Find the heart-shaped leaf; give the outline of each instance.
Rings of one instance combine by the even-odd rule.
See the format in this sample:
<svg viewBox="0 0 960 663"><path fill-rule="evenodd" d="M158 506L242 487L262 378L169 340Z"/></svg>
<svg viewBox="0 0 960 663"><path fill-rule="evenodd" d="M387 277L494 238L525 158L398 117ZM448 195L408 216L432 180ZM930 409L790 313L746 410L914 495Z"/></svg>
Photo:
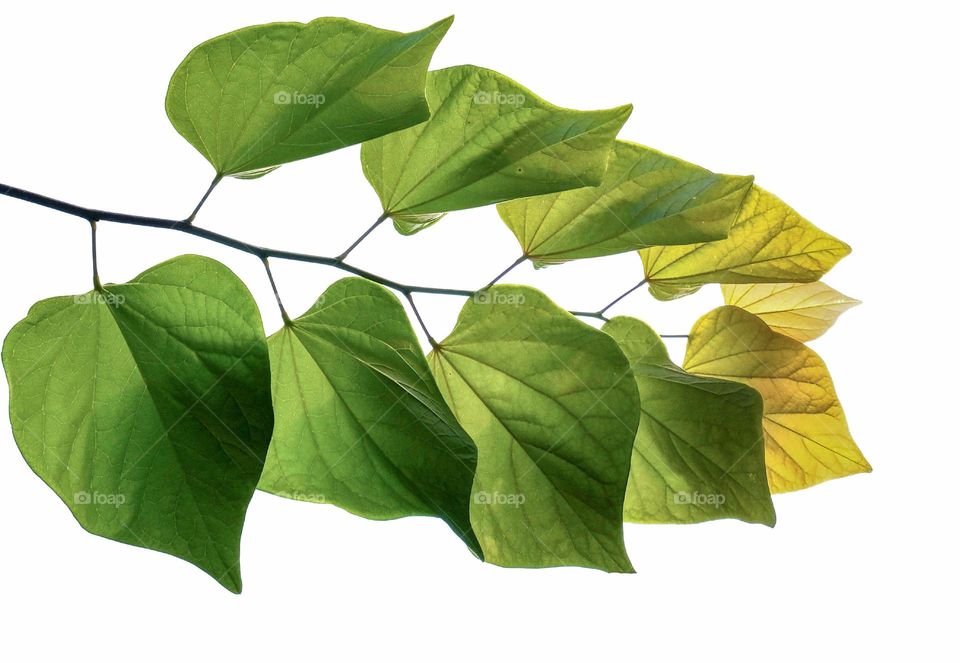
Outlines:
<svg viewBox="0 0 960 663"><path fill-rule="evenodd" d="M607 170L600 185L501 203L497 208L502 219L518 239L526 256L540 266L578 259L610 255L658 245L677 245L711 241L725 238L753 181L752 177L720 175L681 160L633 143L616 140Z"/></svg>
<svg viewBox="0 0 960 663"><path fill-rule="evenodd" d="M166 98L167 115L174 126L213 166L219 176L256 177L286 163L347 147L425 121L430 115L423 92L427 67L434 51L452 22L452 17L412 34L389 31L341 18L320 18L308 23L274 23L247 27L212 39L194 48L172 75Z"/></svg>
<svg viewBox="0 0 960 663"><path fill-rule="evenodd" d="M852 439L831 378L823 361L817 354L798 341L773 331L758 317L737 307L723 306L700 318L691 331L683 368L689 372L743 382L760 392L764 402L764 427L768 481L772 492L784 492L805 488L830 479L871 471L870 466Z"/></svg>
<svg viewBox="0 0 960 663"><path fill-rule="evenodd" d="M692 523L724 518L737 518L745 521L773 525L776 520L765 471L762 422L763 402L756 390L739 383L685 373L671 361L659 336L643 322L632 318L616 317L605 324L603 330L617 341L631 364L640 394L641 414L624 506L624 520L641 523Z"/></svg>
<svg viewBox="0 0 960 663"><path fill-rule="evenodd" d="M483 555L469 523L470 498L476 463L476 448L444 402L402 306L390 292L365 279L349 278L333 283L310 310L269 338L273 377L273 395L277 421L260 488L272 493L307 501L331 503L361 516L381 520L417 515L442 517L479 558Z"/></svg>
<svg viewBox="0 0 960 663"><path fill-rule="evenodd" d="M822 282L811 283L721 285L725 303L741 308L757 315L775 331L803 342L817 338L826 332L843 312L861 302L844 295Z"/></svg>
<svg viewBox="0 0 960 663"><path fill-rule="evenodd" d="M680 246L646 248L640 251L651 293L659 299L670 299L689 294L707 283L794 283L816 281L851 251L848 245L816 227L772 194L753 185L726 240Z"/></svg>
<svg viewBox="0 0 960 663"><path fill-rule="evenodd" d="M257 306L242 282L222 264L197 256L182 256L150 269L125 285L110 285L78 297L59 297L39 302L9 334L3 346L3 362L10 387L11 419L16 442L31 468L58 494L86 530L110 539L175 555L195 564L232 591L240 592L239 547L244 515L261 473L273 424L269 387L269 355Z"/></svg>
<svg viewBox="0 0 960 663"><path fill-rule="evenodd" d="M477 295L466 304L451 335L427 357L446 400L479 449L471 519L487 561L503 566L535 567L574 565L624 572L633 570L624 547L622 521L623 501L639 414L637 388L624 355L611 338L560 309L543 294L528 287L497 286Z"/></svg>
<svg viewBox="0 0 960 663"><path fill-rule="evenodd" d="M364 144L361 153L363 171L380 198L385 214L393 219L398 230L409 235L437 221L446 212L492 204L516 198L599 184L604 174L614 138L632 110L631 105L596 111L576 111L556 107L500 73L466 64L428 73L426 92L431 111L430 121Z"/></svg>

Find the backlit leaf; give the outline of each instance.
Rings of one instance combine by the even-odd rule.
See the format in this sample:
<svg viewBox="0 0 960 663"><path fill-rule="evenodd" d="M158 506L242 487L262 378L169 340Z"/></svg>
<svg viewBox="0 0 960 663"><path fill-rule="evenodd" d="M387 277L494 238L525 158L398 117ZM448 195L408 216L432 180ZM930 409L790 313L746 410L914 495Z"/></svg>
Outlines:
<svg viewBox="0 0 960 663"><path fill-rule="evenodd" d="M418 32L402 33L384 30L341 18L320 18L308 23L274 23L247 27L212 39L194 48L173 74L166 97L167 114L177 131L208 159L219 175L250 177L264 174L281 164L329 152L423 122L430 116L423 92L427 67L435 49L452 22L452 16Z"/></svg>
<svg viewBox="0 0 960 663"><path fill-rule="evenodd" d="M808 487L823 481L872 470L852 439L831 378L821 358L800 342L771 330L759 317L734 306L724 306L705 315L693 326L683 367L688 372L734 380L750 385L762 394L764 405L764 427L768 481L772 492L785 492Z"/></svg>
<svg viewBox="0 0 960 663"><path fill-rule="evenodd" d="M232 591L240 592L239 543L245 513L261 472L273 424L269 387L269 359L258 308L242 282L222 264L197 256L182 256L150 269L127 284L113 285L76 297L59 297L39 302L9 334L3 346L3 362L10 387L10 411L15 439L27 463L58 494L86 530L110 539L172 554L194 563Z"/></svg>
<svg viewBox="0 0 960 663"><path fill-rule="evenodd" d="M616 140L606 173L600 185L501 203L497 209L502 219L515 235L527 256L540 266L576 259L610 255L658 245L676 245L711 241L725 238L753 181L752 177L719 175L681 160L633 143Z"/></svg>
<svg viewBox="0 0 960 663"><path fill-rule="evenodd" d="M787 284L749 284L721 286L726 303L747 310L761 318L775 331L804 342L817 338L827 331L844 311L860 303L859 301L848 297L821 282Z"/></svg>
<svg viewBox="0 0 960 663"><path fill-rule="evenodd" d="M402 306L390 292L365 279L347 278L334 283L310 310L269 338L273 377L273 395L277 421L260 488L273 493L302 500L334 504L361 516L381 520L417 515L442 517L478 556L483 556L471 528L469 512L477 449L444 403Z"/></svg>
<svg viewBox="0 0 960 663"><path fill-rule="evenodd" d="M640 250L651 294L661 299L668 299L687 294L706 283L798 283L818 280L843 257L850 253L849 246L816 227L770 193L754 186L747 195L740 213L727 238L719 241L680 246L654 247Z"/></svg>
<svg viewBox="0 0 960 663"><path fill-rule="evenodd" d="M604 174L614 138L632 110L629 105L600 111L576 111L556 107L500 73L467 64L428 73L426 92L432 115L429 121L364 144L361 153L364 173L379 196L383 209L401 232L412 233L437 221L446 212L492 204L516 198L599 184Z"/></svg>
<svg viewBox="0 0 960 663"><path fill-rule="evenodd" d="M618 342L631 364L640 392L641 414L624 506L624 519L631 522L648 523L691 523L724 518L738 518L745 521L774 525L775 516L765 473L762 421L763 401L755 390L739 383L686 373L671 361L659 336L643 322L632 318L616 317L605 324L603 330Z"/></svg>
<svg viewBox="0 0 960 663"><path fill-rule="evenodd" d="M535 567L573 565L625 572L633 570L623 544L622 511L632 448L639 417L637 388L623 353L609 336L575 319L540 292L527 287L495 286L466 304L452 333L427 357L445 398L479 449L471 519L487 560L502 566Z"/></svg>

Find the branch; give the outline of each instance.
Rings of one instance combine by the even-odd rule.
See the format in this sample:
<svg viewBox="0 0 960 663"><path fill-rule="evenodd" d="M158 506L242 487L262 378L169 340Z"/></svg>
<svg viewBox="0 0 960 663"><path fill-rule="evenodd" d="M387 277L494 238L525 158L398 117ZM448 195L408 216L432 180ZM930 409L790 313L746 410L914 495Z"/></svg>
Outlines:
<svg viewBox="0 0 960 663"><path fill-rule="evenodd" d="M93 228L95 242L96 223L100 221L143 227L177 231L213 242L257 257L264 263L269 279L285 322L289 321L280 299L268 262L272 258L325 265L356 275L401 293L410 303L419 322L431 343L436 345L436 341L429 334L411 297L415 293L469 297L473 296L477 291L406 284L391 280L344 262L342 257L346 255L387 217L383 216L370 228L345 252L339 257L327 257L258 246L226 235L192 225L193 219L221 178L215 178L191 216L183 220L177 220L113 212L84 207L0 183L0 194L87 220ZM645 279L597 312L569 311L576 316L608 320L604 314L609 308L646 283ZM496 278L491 285L526 259L522 257ZM687 335L660 335L664 338L683 338Z"/></svg>

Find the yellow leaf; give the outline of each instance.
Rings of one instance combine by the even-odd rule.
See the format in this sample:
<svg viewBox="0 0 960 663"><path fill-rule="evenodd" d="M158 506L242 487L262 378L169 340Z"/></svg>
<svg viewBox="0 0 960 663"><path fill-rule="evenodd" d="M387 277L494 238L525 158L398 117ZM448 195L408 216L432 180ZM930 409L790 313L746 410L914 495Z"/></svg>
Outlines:
<svg viewBox="0 0 960 663"><path fill-rule="evenodd" d="M688 372L738 381L747 384L760 392L764 402L764 418L763 422L768 483L772 492L785 492L805 488L830 479L871 471L870 466L852 439L831 378L822 359L814 352L798 341L773 331L758 317L737 307L723 306L700 318L691 331L683 368Z"/></svg>
<svg viewBox="0 0 960 663"><path fill-rule="evenodd" d="M816 281L851 251L848 245L816 227L775 196L753 185L727 238L719 241L678 246L658 246L639 250L652 294L663 300L687 294L706 283L792 283Z"/></svg>
<svg viewBox="0 0 960 663"><path fill-rule="evenodd" d="M721 286L726 303L746 310L760 317L775 331L803 342L817 338L826 332L843 312L860 303L857 299L850 298L821 282L786 284L745 284Z"/></svg>

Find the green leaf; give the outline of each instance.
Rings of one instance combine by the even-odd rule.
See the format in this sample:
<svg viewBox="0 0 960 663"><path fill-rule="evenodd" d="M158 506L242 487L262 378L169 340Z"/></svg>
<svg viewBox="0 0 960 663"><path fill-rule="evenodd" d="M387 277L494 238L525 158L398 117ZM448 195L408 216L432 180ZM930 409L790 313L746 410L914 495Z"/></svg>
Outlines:
<svg viewBox="0 0 960 663"><path fill-rule="evenodd" d="M688 294L707 283L795 283L816 281L851 251L849 246L813 225L772 194L754 186L748 194L738 217L727 238L719 241L679 246L646 248L640 251L651 293L659 299L669 299Z"/></svg>
<svg viewBox="0 0 960 663"><path fill-rule="evenodd" d="M2 356L10 391L10 413L15 439L27 463L61 498L86 530L110 539L175 555L195 564L232 591L240 592L239 545L245 513L261 472L273 425L267 347L257 305L241 281L221 263L197 256L183 256L151 268L127 284L113 285L76 297L59 297L38 302L5 339Z"/></svg>
<svg viewBox="0 0 960 663"><path fill-rule="evenodd" d="M426 92L432 115L427 123L363 144L361 155L364 173L379 196L383 209L394 221L399 231L409 234L436 222L445 212L482 206L522 197L599 184L603 176L613 140L632 110L631 105L596 111L576 111L556 107L502 74L475 66L463 65L428 73Z"/></svg>
<svg viewBox="0 0 960 663"><path fill-rule="evenodd" d="M762 319L775 331L803 342L815 339L825 333L842 313L861 302L844 295L822 282L796 284L750 284L721 286L725 302L753 313Z"/></svg>
<svg viewBox="0 0 960 663"><path fill-rule="evenodd" d="M630 362L638 385L642 413L635 443L624 508L625 521L642 523L692 523L724 518L732 518L773 526L776 520L765 471L762 421L763 403L759 394L751 388L735 382L687 374L670 360L665 347L656 332L639 320L617 316L605 324L603 330L616 340Z"/></svg>
<svg viewBox="0 0 960 663"><path fill-rule="evenodd" d="M470 526L469 509L476 462L476 448L444 402L402 306L390 292L365 279L347 278L333 284L310 310L269 338L273 377L273 394L277 423L260 486L265 491L301 500L334 504L360 516L381 520L417 515L442 517L479 558L483 554Z"/></svg>
<svg viewBox="0 0 960 663"><path fill-rule="evenodd" d="M167 114L177 131L208 159L220 176L259 177L282 164L326 153L424 122L430 115L423 93L427 67L435 49L453 21L452 16L418 32L402 33L384 30L340 18L320 18L308 23L274 23L244 28L207 41L192 50L171 77L166 99Z"/></svg>
<svg viewBox="0 0 960 663"><path fill-rule="evenodd" d="M753 181L752 177L720 175L681 160L630 142L616 141L607 171L600 185L512 201L498 205L499 214L523 247L524 255L540 266L578 259L611 255L657 245L673 245L712 241L725 238Z"/></svg>
<svg viewBox="0 0 960 663"><path fill-rule="evenodd" d="M638 391L625 358L612 338L579 321L537 291L527 287L495 286L464 306L453 333L427 357L445 398L479 449L471 520L488 562L513 567L576 565L626 573L632 570L623 542L622 511L631 453L639 417Z"/></svg>
<svg viewBox="0 0 960 663"><path fill-rule="evenodd" d="M832 380L822 359L802 343L773 331L758 317L737 307L724 306L710 312L697 321L690 334L684 366L688 372L734 380L752 386L762 395L764 404L765 455L769 486L773 492L785 492L805 488L827 480L863 472L870 472L871 468L852 438Z"/></svg>

